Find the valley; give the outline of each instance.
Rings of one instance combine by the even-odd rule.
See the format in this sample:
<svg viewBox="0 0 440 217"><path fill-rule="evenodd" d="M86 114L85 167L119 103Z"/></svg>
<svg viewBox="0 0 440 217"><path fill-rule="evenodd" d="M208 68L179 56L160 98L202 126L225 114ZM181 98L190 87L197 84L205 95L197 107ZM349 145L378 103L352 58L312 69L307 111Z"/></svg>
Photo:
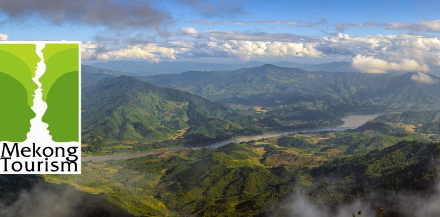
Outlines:
<svg viewBox="0 0 440 217"><path fill-rule="evenodd" d="M230 143L236 143L247 142L257 140L267 139L268 138L294 134L312 132L341 131L350 129L354 129L361 126L366 122L372 120L379 115L351 115L341 120L345 123L338 127L318 129L299 131L294 131L274 133L258 135L250 136L242 136L224 141L219 142L211 144L198 146L191 149L212 148L218 148L222 146L226 145ZM167 149L133 153L125 154L106 155L92 156L83 156L81 161L90 162L100 162L110 160L126 160L150 155L154 155L159 154L162 152L178 152L186 150L188 148L180 147L175 148L169 148Z"/></svg>
<svg viewBox="0 0 440 217"><path fill-rule="evenodd" d="M306 204L326 216L349 216L353 211L341 212L341 207L362 210L370 216L419 216L401 205L400 192L407 192L406 198L421 194L431 195L429 203L437 202L437 173L439 149L440 91L438 83L427 83L417 80L418 73L371 74L340 72L314 72L272 65L264 65L235 71L199 72L148 76L83 66L82 122L83 162L81 175L44 175L37 177L18 177L15 181L26 184L29 178L35 187L23 188L30 194L41 191L75 191L74 206L84 207L84 216L99 212L106 216L303 216L298 204ZM11 207L20 202L22 196L16 193L1 197L5 204ZM0 179L4 191L10 191L9 178ZM95 209L85 205L81 200L100 205ZM440 79L433 75L426 75L435 82ZM386 210L378 212L380 207Z"/></svg>

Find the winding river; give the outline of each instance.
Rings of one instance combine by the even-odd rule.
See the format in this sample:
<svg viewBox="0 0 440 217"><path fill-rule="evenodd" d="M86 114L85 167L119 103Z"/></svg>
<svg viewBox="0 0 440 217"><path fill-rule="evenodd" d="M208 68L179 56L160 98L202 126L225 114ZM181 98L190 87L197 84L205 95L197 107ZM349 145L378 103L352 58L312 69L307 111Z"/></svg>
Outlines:
<svg viewBox="0 0 440 217"><path fill-rule="evenodd" d="M195 149L206 148L217 148L233 142L237 143L263 139L278 136L289 135L297 133L312 132L335 131L341 131L350 129L354 129L362 125L368 121L376 118L380 114L376 114L372 115L351 115L343 118L344 124L340 126L336 127L318 129L297 131L292 131L275 133L265 134L253 136L243 136L216 143L203 146L199 146ZM110 155L96 156L83 156L82 161L100 162L110 160L124 160L157 154L164 152L178 152L182 150L189 149L186 147L182 147L178 148L174 148L149 151L133 153L123 154Z"/></svg>

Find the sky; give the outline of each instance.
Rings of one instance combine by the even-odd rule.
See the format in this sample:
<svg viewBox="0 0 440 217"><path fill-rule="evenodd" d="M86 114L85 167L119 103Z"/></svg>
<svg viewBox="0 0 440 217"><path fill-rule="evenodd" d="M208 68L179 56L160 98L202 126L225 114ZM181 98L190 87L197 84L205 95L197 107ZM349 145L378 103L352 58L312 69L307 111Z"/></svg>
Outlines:
<svg viewBox="0 0 440 217"><path fill-rule="evenodd" d="M389 71L410 71L427 72L440 65L440 14L440 2L433 0L265 0L165 0L159 1L141 0L0 0L0 40L18 41L39 40L55 40L82 41L81 50L83 62L126 60L134 60L154 62L175 61L212 62L233 63L251 61L264 61L268 62L287 61L302 63L321 63L337 61L349 61L354 68L367 73L385 73Z"/></svg>

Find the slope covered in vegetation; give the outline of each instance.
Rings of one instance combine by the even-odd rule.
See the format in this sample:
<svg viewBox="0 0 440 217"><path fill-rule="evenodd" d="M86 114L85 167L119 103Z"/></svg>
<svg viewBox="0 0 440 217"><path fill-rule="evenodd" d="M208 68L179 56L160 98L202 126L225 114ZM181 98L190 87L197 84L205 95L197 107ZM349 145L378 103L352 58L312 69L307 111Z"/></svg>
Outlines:
<svg viewBox="0 0 440 217"><path fill-rule="evenodd" d="M140 149L164 147L164 144L155 144L159 142L181 138L180 145L190 140L192 145L243 134L255 133L252 129L252 118L238 113L223 105L189 93L177 90L155 86L127 76L104 79L97 84L87 87L83 91L82 109L83 141L89 145L86 150L97 151L110 144L120 143L122 148L138 150Z"/></svg>

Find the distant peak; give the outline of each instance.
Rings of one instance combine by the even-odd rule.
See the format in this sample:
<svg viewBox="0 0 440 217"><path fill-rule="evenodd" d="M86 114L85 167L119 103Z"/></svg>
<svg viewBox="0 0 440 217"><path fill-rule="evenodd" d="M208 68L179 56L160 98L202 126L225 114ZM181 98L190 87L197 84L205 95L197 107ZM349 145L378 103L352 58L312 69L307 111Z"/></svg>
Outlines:
<svg viewBox="0 0 440 217"><path fill-rule="evenodd" d="M113 82L118 83L120 85L124 85L132 88L141 85L152 85L148 83L135 78L130 76L123 75L121 76L120 76L113 78Z"/></svg>
<svg viewBox="0 0 440 217"><path fill-rule="evenodd" d="M265 67L278 67L276 65L272 64L265 64L261 67L267 68Z"/></svg>
<svg viewBox="0 0 440 217"><path fill-rule="evenodd" d="M116 76L115 80L124 81L128 81L135 82L139 81L139 80L130 76L122 75L117 77Z"/></svg>

